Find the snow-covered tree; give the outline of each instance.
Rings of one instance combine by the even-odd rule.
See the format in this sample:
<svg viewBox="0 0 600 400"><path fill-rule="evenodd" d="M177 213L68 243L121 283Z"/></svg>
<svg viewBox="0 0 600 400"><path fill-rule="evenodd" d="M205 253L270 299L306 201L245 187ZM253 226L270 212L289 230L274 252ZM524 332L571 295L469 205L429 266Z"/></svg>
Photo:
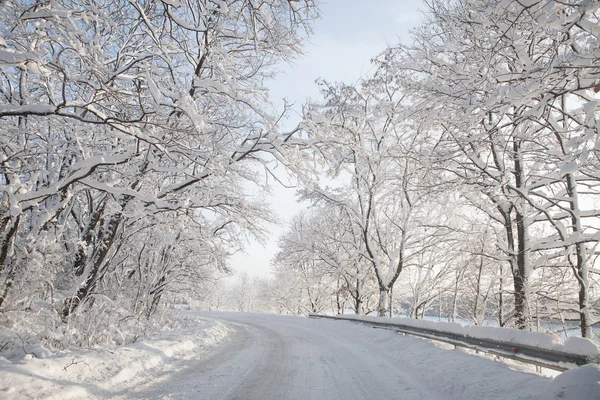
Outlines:
<svg viewBox="0 0 600 400"><path fill-rule="evenodd" d="M517 2L482 1L430 2L429 21L414 33L414 45L393 47L381 60L388 70L396 71L395 77L411 101L419 110L419 118L445 134L450 148L454 147L455 174L478 192L471 195L473 203L504 228L505 238L499 245L506 255L513 277L517 327L531 327L531 278L536 268L542 266L546 250L565 248L566 265L572 265L579 285L580 319L584 336L591 336L588 298L589 274L587 270L589 261L584 243L597 242L595 231L588 224L587 235L582 234L581 213L575 183L596 180L593 174L574 176L577 166L593 158L596 127L597 103L595 99L597 66L589 61L597 51L597 3L558 3L550 1ZM597 216L596 210L589 210L582 215ZM560 221L570 217L570 226L564 226Z"/></svg>
<svg viewBox="0 0 600 400"><path fill-rule="evenodd" d="M427 224L427 206L435 194L435 177L432 173L429 155L431 145L435 138L419 135L417 130L401 121L407 111L404 98L386 76L377 76L363 82L360 88L342 85L323 85L324 103L312 103L306 108L303 129L312 140L314 157L322 163L322 168L333 181L329 187L317 181L307 184L304 195L314 201L332 204L344 211L359 234L360 242L356 246L362 257L370 263L379 287L379 315L386 315L391 289L405 267L409 266L424 251L438 241L440 232L444 230L443 224Z"/></svg>
<svg viewBox="0 0 600 400"><path fill-rule="evenodd" d="M294 1L281 0L259 3L237 0L145 1L57 1L7 1L0 4L0 96L1 149L0 217L0 307L28 302L37 296L51 296L59 315L67 322L73 313L87 310L100 293L115 297L115 287L129 267L149 274L143 277L132 275L140 292L150 314L168 286L183 288L181 276L194 276L193 269L222 268L222 257L239 247L239 236L262 233L261 222L269 218L265 207L248 196L243 182L258 180L255 166L264 167L292 135L278 132L277 115L268 103L264 83L273 73L272 65L296 55L317 11L312 0ZM39 271L44 273L26 296L14 297L10 292ZM188 225L199 224L201 233L195 237L188 236ZM197 239L194 253L184 251ZM136 241L148 240L144 249ZM212 275L199 272L196 277ZM142 254L136 262L132 256Z"/></svg>

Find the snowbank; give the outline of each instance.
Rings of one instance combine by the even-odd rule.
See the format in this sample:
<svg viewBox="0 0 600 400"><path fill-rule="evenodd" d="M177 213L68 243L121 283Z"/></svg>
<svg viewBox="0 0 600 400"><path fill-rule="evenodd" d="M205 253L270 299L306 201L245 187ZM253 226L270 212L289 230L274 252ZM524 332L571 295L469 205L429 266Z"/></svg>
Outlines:
<svg viewBox="0 0 600 400"><path fill-rule="evenodd" d="M329 321L333 324L319 324L320 329L325 329L337 338L349 338L360 344L366 355L384 352L388 355L390 362L398 362L406 366L413 379L422 386L435 388L442 396L436 398L450 399L473 400L477 399L496 400L600 400L600 365L592 364L575 368L559 374L553 380L533 373L534 369L522 365L500 362L492 357L475 356L470 352L451 350L443 350L433 343L408 336L398 336L386 330L360 329L348 326L346 321ZM421 327L437 325L440 330L449 324L426 321L402 319L386 319L375 317L357 317L343 315L343 319L354 319L381 322L397 322L406 326ZM496 338L506 336L488 334ZM526 335L529 340L537 335L532 336Z"/></svg>
<svg viewBox="0 0 600 400"><path fill-rule="evenodd" d="M590 364L564 372L556 377L548 387L548 398L555 398L563 400L591 400L600 398L600 365Z"/></svg>
<svg viewBox="0 0 600 400"><path fill-rule="evenodd" d="M145 372L160 368L161 371L175 370L187 360L200 357L207 349L215 346L228 334L229 328L217 321L197 320L194 324L184 329L166 332L133 344L118 347L113 350L91 350L65 351L49 356L44 352L45 358L37 358L32 354L10 360L0 356L0 398L21 399L39 398L54 399L109 398L142 380ZM25 349L31 353L43 351L39 348Z"/></svg>
<svg viewBox="0 0 600 400"><path fill-rule="evenodd" d="M348 315L342 315L335 318L391 324L396 326L431 330L439 332L454 334L476 339L492 340L519 345L530 346L552 351L585 356L594 359L600 359L600 348L588 339L577 337L570 337L562 343L559 337L553 334L538 332L523 331L515 329L484 326L465 326L455 323L439 322L406 318L388 318L384 319L379 317Z"/></svg>

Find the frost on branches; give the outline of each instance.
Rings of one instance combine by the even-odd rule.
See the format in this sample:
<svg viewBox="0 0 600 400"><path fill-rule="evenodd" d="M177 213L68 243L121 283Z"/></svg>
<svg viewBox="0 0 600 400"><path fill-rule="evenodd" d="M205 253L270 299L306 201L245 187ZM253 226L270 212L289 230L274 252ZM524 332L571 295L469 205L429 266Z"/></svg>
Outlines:
<svg viewBox="0 0 600 400"><path fill-rule="evenodd" d="M377 71L354 86L323 84L323 100L306 105L302 131L310 141L302 168L305 197L317 204L339 210L338 226L350 225L359 235L339 239L338 246L352 242L361 260L369 264L379 292L378 314L424 315L426 311L451 320L458 318L480 325L493 318L499 326L513 325L521 329L545 329L542 325L578 320L581 335L591 339L599 311L596 261L600 236L599 106L600 102L600 27L598 2L434 0L428 3L425 24L413 31L413 44L391 46L375 60ZM396 301L387 305L394 289ZM312 256L320 256L321 251L312 249ZM324 227L320 235L332 234Z"/></svg>
<svg viewBox="0 0 600 400"><path fill-rule="evenodd" d="M551 1L522 2L432 2L429 24L415 34L415 46L391 48L383 61L386 67L399 71L401 83L423 111L422 116L445 135L454 154L455 174L470 187L469 200L491 218L503 226L504 236L499 244L513 277L516 326L531 329L534 309L562 300L542 285L533 299L535 282L540 276L573 273L578 288L576 302L568 312L577 311L582 336L592 338L592 324L589 269L595 258L598 239L598 211L595 203L598 193L597 121L598 63L598 31L597 3L564 4Z"/></svg>
<svg viewBox="0 0 600 400"><path fill-rule="evenodd" d="M225 269L224 258L240 246L240 235L261 234L260 222L270 218L265 206L245 194L244 181L255 179L257 165L280 157L279 149L291 136L277 131L277 118L270 110L263 81L271 75L271 65L296 55L317 11L312 1L273 0L265 2L195 0L186 2L153 0L121 1L24 1L11 0L0 3L0 122L1 126L0 225L0 317L8 327L25 312L28 319L41 319L54 333L71 332L88 318L124 321L153 315L163 300L201 290L203 282Z"/></svg>

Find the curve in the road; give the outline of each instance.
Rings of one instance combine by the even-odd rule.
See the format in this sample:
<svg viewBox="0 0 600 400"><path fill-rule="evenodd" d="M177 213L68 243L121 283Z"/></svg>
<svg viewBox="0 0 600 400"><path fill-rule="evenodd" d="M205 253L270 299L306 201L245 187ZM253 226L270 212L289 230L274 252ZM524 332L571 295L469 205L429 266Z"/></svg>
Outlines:
<svg viewBox="0 0 600 400"><path fill-rule="evenodd" d="M458 352L441 350L422 340L402 337L391 331L382 331L344 321L316 320L298 317L237 313L201 313L202 317L218 319L228 325L233 332L202 359L190 361L175 373L155 379L127 394L126 398L177 400L183 399L230 400L338 399L342 400L389 399L416 400L496 398L519 398L533 392L548 382L545 378L509 370L506 366ZM527 390L512 393L497 386L506 384L509 376L511 385L528 384ZM486 381L488 373L504 379ZM430 368L422 357L434 357ZM482 376L481 383L471 376L477 373ZM464 357L471 357L474 362L465 362Z"/></svg>

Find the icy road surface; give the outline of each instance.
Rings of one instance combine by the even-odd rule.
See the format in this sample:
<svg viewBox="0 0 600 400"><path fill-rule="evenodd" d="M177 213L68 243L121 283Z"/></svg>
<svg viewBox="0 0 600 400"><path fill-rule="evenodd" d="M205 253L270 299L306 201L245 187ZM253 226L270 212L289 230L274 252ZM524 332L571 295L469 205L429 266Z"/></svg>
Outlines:
<svg viewBox="0 0 600 400"><path fill-rule="evenodd" d="M440 349L425 341L401 336L391 331L371 328L351 322L311 319L287 316L206 312L197 314L224 322L232 331L216 348L199 359L174 373L149 379L147 383L132 388L117 399L247 399L266 400L299 399L397 399L408 400L461 399L549 399L543 393L550 380L539 376L511 370L504 364L456 351Z"/></svg>

